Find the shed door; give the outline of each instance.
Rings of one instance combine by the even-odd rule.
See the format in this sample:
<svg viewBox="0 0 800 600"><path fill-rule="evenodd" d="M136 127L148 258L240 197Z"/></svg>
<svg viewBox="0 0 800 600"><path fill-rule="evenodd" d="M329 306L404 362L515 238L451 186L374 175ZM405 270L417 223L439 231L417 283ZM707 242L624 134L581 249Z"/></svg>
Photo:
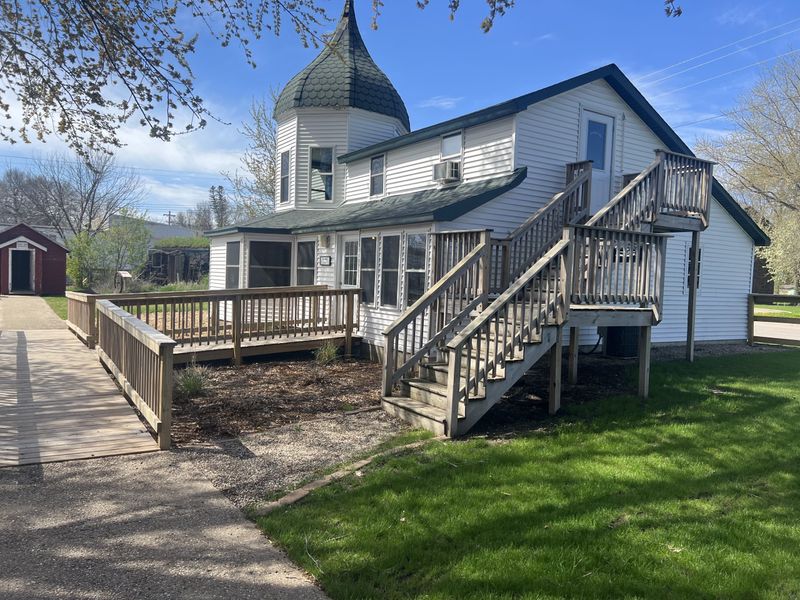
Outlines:
<svg viewBox="0 0 800 600"><path fill-rule="evenodd" d="M32 251L12 249L11 254L11 292L32 292Z"/></svg>
<svg viewBox="0 0 800 600"><path fill-rule="evenodd" d="M610 200L611 195L613 172L613 144L614 118L591 111L583 110L582 115L581 135L582 153L581 160L592 160L592 181L590 210L593 215Z"/></svg>

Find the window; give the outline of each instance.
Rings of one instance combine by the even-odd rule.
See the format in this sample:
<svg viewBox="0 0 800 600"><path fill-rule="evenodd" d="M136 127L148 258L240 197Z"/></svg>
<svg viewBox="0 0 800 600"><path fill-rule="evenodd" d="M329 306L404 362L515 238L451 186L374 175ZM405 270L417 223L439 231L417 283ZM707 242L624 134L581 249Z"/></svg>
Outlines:
<svg viewBox="0 0 800 600"><path fill-rule="evenodd" d="M381 305L385 306L394 307L398 306L398 286L400 243L400 235L393 235L391 236L383 236L382 241L381 286Z"/></svg>
<svg viewBox="0 0 800 600"><path fill-rule="evenodd" d="M380 155L382 156L372 157L370 165L370 195L373 196L382 195L384 191L385 158L385 155Z"/></svg>
<svg viewBox="0 0 800 600"><path fill-rule="evenodd" d="M292 242L274 242L270 241L260 242L250 242L249 273L248 287L257 287L289 286L291 282L291 260Z"/></svg>
<svg viewBox="0 0 800 600"><path fill-rule="evenodd" d="M314 285L315 281L315 265L316 243L312 241L297 242L297 272L296 281L297 285Z"/></svg>
<svg viewBox="0 0 800 600"><path fill-rule="evenodd" d="M586 152L587 160L593 161L593 169L601 170L605 170L607 125L597 121L589 120L587 127L587 147Z"/></svg>
<svg viewBox="0 0 800 600"><path fill-rule="evenodd" d="M331 201L333 198L333 148L328 147L326 148L311 148L310 197L310 202Z"/></svg>
<svg viewBox="0 0 800 600"><path fill-rule="evenodd" d="M283 203L288 202L289 198L289 179L290 159L290 155L288 151L280 153L280 202Z"/></svg>
<svg viewBox="0 0 800 600"><path fill-rule="evenodd" d="M460 159L462 152L462 132L443 136L441 142L441 159Z"/></svg>
<svg viewBox="0 0 800 600"><path fill-rule="evenodd" d="M376 257L377 251L376 252L377 238L375 237L361 238L361 257L360 282L362 302L367 303L374 303L375 281Z"/></svg>
<svg viewBox="0 0 800 600"><path fill-rule="evenodd" d="M691 244L687 244L687 249L687 281L687 293L691 286L692 255ZM699 291L701 284L702 253L702 248L698 248L698 259L696 271L696 280L697 288Z"/></svg>
<svg viewBox="0 0 800 600"><path fill-rule="evenodd" d="M228 289L235 289L239 287L240 259L240 242L228 242L226 245L226 280L225 287Z"/></svg>
<svg viewBox="0 0 800 600"><path fill-rule="evenodd" d="M425 288L426 236L423 234L409 234L406 238L406 306L410 306L423 295Z"/></svg>
<svg viewBox="0 0 800 600"><path fill-rule="evenodd" d="M342 284L345 286L357 287L358 273L358 240L344 240L344 247L342 269Z"/></svg>

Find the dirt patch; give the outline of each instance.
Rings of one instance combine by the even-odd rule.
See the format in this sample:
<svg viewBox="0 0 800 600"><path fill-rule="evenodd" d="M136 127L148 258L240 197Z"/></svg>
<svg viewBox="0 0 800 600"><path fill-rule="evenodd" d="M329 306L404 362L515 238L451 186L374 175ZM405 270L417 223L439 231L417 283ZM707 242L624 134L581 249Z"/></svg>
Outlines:
<svg viewBox="0 0 800 600"><path fill-rule="evenodd" d="M344 359L325 366L318 365L310 356L299 357L246 364L239 367L219 366L211 370L209 391L202 396L190 399L175 398L173 409L172 437L177 444L203 443L213 439L238 436L315 418L321 414L340 413L371 406L378 406L380 402L381 368L380 364L358 359Z"/></svg>

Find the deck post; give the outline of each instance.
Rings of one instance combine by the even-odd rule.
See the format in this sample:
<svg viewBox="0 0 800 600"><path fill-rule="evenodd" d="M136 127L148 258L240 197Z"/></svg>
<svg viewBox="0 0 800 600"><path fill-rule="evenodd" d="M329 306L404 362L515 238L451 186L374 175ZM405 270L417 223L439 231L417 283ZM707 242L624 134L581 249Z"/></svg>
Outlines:
<svg viewBox="0 0 800 600"><path fill-rule="evenodd" d="M748 294L748 306L747 329L747 344L752 346L754 342L754 324L755 302L755 296L752 294Z"/></svg>
<svg viewBox="0 0 800 600"><path fill-rule="evenodd" d="M651 353L651 326L640 327L638 344L639 346L638 351L639 373L638 392L640 398L645 399L649 398L650 369Z"/></svg>
<svg viewBox="0 0 800 600"><path fill-rule="evenodd" d="M160 427L157 436L160 450L169 450L171 443L171 417L173 386L173 344L162 344L160 350L160 395Z"/></svg>
<svg viewBox="0 0 800 600"><path fill-rule="evenodd" d="M451 438L455 438L458 434L458 423L461 381L462 354L463 346L457 346L459 347L450 349L448 359L447 401L447 428L446 435Z"/></svg>
<svg viewBox="0 0 800 600"><path fill-rule="evenodd" d="M569 333L570 337L569 344L568 367L568 380L569 384L574 385L578 383L578 369L579 347L579 327L569 327Z"/></svg>
<svg viewBox="0 0 800 600"><path fill-rule="evenodd" d="M483 230L480 235L480 241L485 247L479 262L479 293L482 299L482 308L485 309L489 304L488 300L490 291L491 261L491 251L492 247L491 240L491 230Z"/></svg>
<svg viewBox="0 0 800 600"><path fill-rule="evenodd" d="M395 339L393 333L384 334L384 364L382 380L382 395L387 397L392 395L392 390L393 386L392 377L394 370L395 362L394 343Z"/></svg>
<svg viewBox="0 0 800 600"><path fill-rule="evenodd" d="M548 405L549 414L554 415L559 411L561 403L561 395L562 385L561 381L562 373L562 357L563 335L563 328L560 324L557 328L556 340L550 351L550 375Z"/></svg>
<svg viewBox="0 0 800 600"><path fill-rule="evenodd" d="M241 365L242 361L241 347L242 327L242 322L241 307L242 299L241 295L238 294L233 297L232 306L232 328L233 350L233 364L237 366Z"/></svg>
<svg viewBox="0 0 800 600"><path fill-rule="evenodd" d="M697 294L698 275L697 270L700 258L700 232L695 230L692 234L692 242L689 260L689 292L687 318L686 360L690 362L694 362L695 347L695 322L696 316Z"/></svg>
<svg viewBox="0 0 800 600"><path fill-rule="evenodd" d="M353 320L354 298L354 294L352 291L348 291L346 295L346 310L345 341L345 355L349 357L352 356L352 342Z"/></svg>

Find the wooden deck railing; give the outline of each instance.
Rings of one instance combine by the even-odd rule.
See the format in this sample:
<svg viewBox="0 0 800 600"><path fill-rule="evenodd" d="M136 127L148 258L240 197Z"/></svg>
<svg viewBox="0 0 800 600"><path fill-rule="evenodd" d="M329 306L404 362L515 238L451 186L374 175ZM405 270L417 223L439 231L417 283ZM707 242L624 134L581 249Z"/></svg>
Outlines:
<svg viewBox="0 0 800 600"><path fill-rule="evenodd" d="M384 350L383 395L390 396L395 383L402 377L419 366L422 360L430 356L469 315L474 310L487 301L489 268L490 232L486 231L481 234L481 241L436 281L434 285L430 288L390 326L384 332Z"/></svg>
<svg viewBox="0 0 800 600"><path fill-rule="evenodd" d="M695 157L661 150L657 150L655 159L647 168L634 178L600 210L588 220L586 224L605 228L641 231L650 228L660 215L687 217L697 217L707 227L713 177L713 163Z"/></svg>
<svg viewBox="0 0 800 600"><path fill-rule="evenodd" d="M571 303L581 305L634 305L643 307L652 306L656 312L656 319L660 322L663 297L664 276L666 261L666 242L670 235L615 230L586 226L575 226L574 231L574 245L571 290Z"/></svg>
<svg viewBox="0 0 800 600"><path fill-rule="evenodd" d="M514 282L447 344L449 352L448 379L448 435L455 436L459 414L466 414L465 403L483 394L489 379L497 376L497 370L505 368L507 360L512 360L522 351L523 343L532 343L540 339L543 326L563 324L568 317L571 256L572 248L571 233L569 229L563 231L563 238Z"/></svg>
<svg viewBox="0 0 800 600"><path fill-rule="evenodd" d="M175 341L177 350L199 352L226 345L232 347L234 362L240 361L242 345L290 338L299 340L316 336L342 334L345 339L345 353L352 352L352 338L359 326L360 303L356 301L358 289L329 289L325 286L286 287L107 295L103 296L71 293L67 298L70 327L85 333L84 337L88 344L96 338L98 316L91 309L99 299L106 299Z"/></svg>
<svg viewBox="0 0 800 600"><path fill-rule="evenodd" d="M798 339L792 339L769 336L757 336L755 332L755 322L777 323L791 326L793 325L800 326L800 317L796 317L791 314L781 314L780 307L795 307L800 306L800 296L796 295L762 294L749 294L748 300L747 344L761 343L800 346L800 336L790 336ZM774 312L765 314L757 315L757 305L765 305L772 308Z"/></svg>
<svg viewBox="0 0 800 600"><path fill-rule="evenodd" d="M592 172L591 161L567 164L567 184L565 189L556 194L547 204L537 211L511 233L506 239L493 241L493 255L492 292L501 293L513 281L561 239L564 227L581 222L589 214Z"/></svg>
<svg viewBox="0 0 800 600"><path fill-rule="evenodd" d="M133 402L156 433L160 449L167 449L170 445L170 435L173 377L173 349L176 343L165 335L142 322L110 301L101 299L96 301L98 354L102 362L114 376L125 393Z"/></svg>

